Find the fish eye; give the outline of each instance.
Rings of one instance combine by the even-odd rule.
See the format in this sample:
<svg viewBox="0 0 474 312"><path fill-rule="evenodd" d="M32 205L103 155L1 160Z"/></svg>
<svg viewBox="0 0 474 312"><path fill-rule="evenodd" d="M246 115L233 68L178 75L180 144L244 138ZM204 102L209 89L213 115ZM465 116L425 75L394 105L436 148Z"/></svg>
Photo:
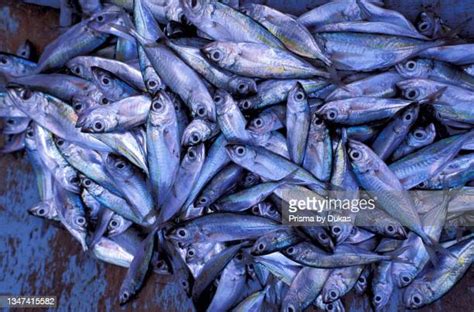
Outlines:
<svg viewBox="0 0 474 312"><path fill-rule="evenodd" d="M365 283L366 281L365 277L364 276L360 276L358 279L359 282L361 283Z"/></svg>
<svg viewBox="0 0 474 312"><path fill-rule="evenodd" d="M219 50L216 50L211 53L211 59L214 61L219 61L221 60L223 55L222 54Z"/></svg>
<svg viewBox="0 0 474 312"><path fill-rule="evenodd" d="M26 134L28 138L29 136L30 138L34 136L34 131L31 129L29 129Z"/></svg>
<svg viewBox="0 0 474 312"><path fill-rule="evenodd" d="M338 296L337 292L333 290L329 292L329 296L333 299L336 299Z"/></svg>
<svg viewBox="0 0 474 312"><path fill-rule="evenodd" d="M235 151L238 156L242 156L245 155L246 151L246 148L243 146L237 146L235 149Z"/></svg>
<svg viewBox="0 0 474 312"><path fill-rule="evenodd" d="M83 184L87 187L91 185L92 183L93 182L89 179L84 179Z"/></svg>
<svg viewBox="0 0 474 312"><path fill-rule="evenodd" d="M122 301L127 301L129 298L129 293L126 291L122 293Z"/></svg>
<svg viewBox="0 0 474 312"><path fill-rule="evenodd" d="M257 248L259 251L263 251L265 248L265 244L263 243L259 243L257 247Z"/></svg>
<svg viewBox="0 0 474 312"><path fill-rule="evenodd" d="M416 89L410 88L411 89L407 89L406 93L406 97L411 100L412 100L416 99L419 95L419 93Z"/></svg>
<svg viewBox="0 0 474 312"><path fill-rule="evenodd" d="M46 210L44 208L40 208L38 211L38 215L41 216L42 216L46 215Z"/></svg>
<svg viewBox="0 0 474 312"><path fill-rule="evenodd" d="M251 208L253 214L258 215L260 211L259 212L259 208L258 205L256 205Z"/></svg>
<svg viewBox="0 0 474 312"><path fill-rule="evenodd" d="M82 104L78 103L73 105L75 106L73 107L75 111L79 111L82 110L83 106Z"/></svg>
<svg viewBox="0 0 474 312"><path fill-rule="evenodd" d="M103 22L104 20L104 16L102 15L98 15L100 16L96 16L98 17L96 18L98 22Z"/></svg>
<svg viewBox="0 0 474 312"><path fill-rule="evenodd" d="M408 276L404 275L403 277L402 275L402 281L406 283L407 284L411 282L411 278Z"/></svg>
<svg viewBox="0 0 474 312"><path fill-rule="evenodd" d="M201 106L201 108L200 106L197 110L197 115L200 117L205 117L207 113L207 112L206 108Z"/></svg>
<svg viewBox="0 0 474 312"><path fill-rule="evenodd" d="M154 101L152 105L154 111L159 111L163 109L164 105L159 101Z"/></svg>
<svg viewBox="0 0 474 312"><path fill-rule="evenodd" d="M271 206L269 208L269 212L272 213L276 211L275 207Z"/></svg>
<svg viewBox="0 0 474 312"><path fill-rule="evenodd" d="M117 169L121 169L125 168L126 165L125 164L123 161L120 161L116 163L115 166Z"/></svg>
<svg viewBox="0 0 474 312"><path fill-rule="evenodd" d="M147 82L147 86L151 89L153 89L157 86L157 82L154 80L150 80Z"/></svg>
<svg viewBox="0 0 474 312"><path fill-rule="evenodd" d="M194 132L191 136L191 143L196 144L199 142L200 142L201 138L201 135L200 137L199 133Z"/></svg>
<svg viewBox="0 0 474 312"><path fill-rule="evenodd" d="M300 92L296 92L295 96L294 94L294 99L298 101L303 101L305 98L305 94L303 92L299 91Z"/></svg>
<svg viewBox="0 0 474 312"><path fill-rule="evenodd" d="M381 302L382 299L381 296L378 295L374 297L374 301L377 303Z"/></svg>
<svg viewBox="0 0 474 312"><path fill-rule="evenodd" d="M203 205L207 204L208 200L207 197L204 196L200 198L198 202L199 202L199 204Z"/></svg>
<svg viewBox="0 0 474 312"><path fill-rule="evenodd" d="M293 255L296 251L294 247L289 247L290 248L287 248L286 252L288 253L286 254Z"/></svg>
<svg viewBox="0 0 474 312"><path fill-rule="evenodd" d="M430 25L426 22L422 22L421 24L420 22L419 29L420 31L424 31L428 30L429 26Z"/></svg>
<svg viewBox="0 0 474 312"><path fill-rule="evenodd" d="M96 122L95 122L93 126L94 130L99 131L103 130L104 126L102 122L98 121Z"/></svg>
<svg viewBox="0 0 474 312"><path fill-rule="evenodd" d="M354 160L358 160L361 159L361 153L359 151L353 150L349 153L350 157Z"/></svg>
<svg viewBox="0 0 474 312"><path fill-rule="evenodd" d="M414 134L415 137L418 138L423 138L424 136L424 132L422 131L415 131Z"/></svg>
<svg viewBox="0 0 474 312"><path fill-rule="evenodd" d="M6 64L8 63L8 59L5 57L0 57L0 63L5 65Z"/></svg>
<svg viewBox="0 0 474 312"><path fill-rule="evenodd" d="M119 223L117 220L111 220L110 223L110 227L113 229L117 227L118 227Z"/></svg>
<svg viewBox="0 0 474 312"><path fill-rule="evenodd" d="M339 226L335 226L332 228L332 232L335 234L339 234L341 232L341 228Z"/></svg>
<svg viewBox="0 0 474 312"><path fill-rule="evenodd" d="M190 148L187 153L189 159L192 160L196 159L197 155L195 151L193 150L195 149Z"/></svg>
<svg viewBox="0 0 474 312"><path fill-rule="evenodd" d="M424 181L418 184L419 189L420 188L426 188L427 187L427 183L428 182Z"/></svg>
<svg viewBox="0 0 474 312"><path fill-rule="evenodd" d="M337 111L333 109L332 109L328 111L327 111L326 115L325 113L326 119L331 120L335 120L337 116Z"/></svg>
<svg viewBox="0 0 474 312"><path fill-rule="evenodd" d="M26 88L21 91L20 92L20 96L23 100L27 100L31 98L33 94L29 89Z"/></svg>
<svg viewBox="0 0 474 312"><path fill-rule="evenodd" d="M241 103L241 105L242 109L247 110L251 108L251 104L249 100L243 100Z"/></svg>
<svg viewBox="0 0 474 312"><path fill-rule="evenodd" d="M76 66L73 68L73 72L79 75L81 72L80 66Z"/></svg>
<svg viewBox="0 0 474 312"><path fill-rule="evenodd" d="M334 308L332 303L328 303L330 304L326 304L328 305L326 307L328 311L334 310L332 309Z"/></svg>
<svg viewBox="0 0 474 312"><path fill-rule="evenodd" d="M188 282L184 280L181 282L181 284L182 286L187 289L188 285Z"/></svg>
<svg viewBox="0 0 474 312"><path fill-rule="evenodd" d="M323 124L323 120L319 118L314 118L314 124L320 126L318 125L322 125Z"/></svg>
<svg viewBox="0 0 474 312"><path fill-rule="evenodd" d="M419 295L414 295L412 298L414 303L416 304L420 304L421 303L421 299Z"/></svg>
<svg viewBox="0 0 474 312"><path fill-rule="evenodd" d="M102 83L106 85L108 85L110 82L111 81L107 78L105 76L102 80Z"/></svg>
<svg viewBox="0 0 474 312"><path fill-rule="evenodd" d="M56 142L57 146L63 146L65 142L63 139L58 139Z"/></svg>
<svg viewBox="0 0 474 312"><path fill-rule="evenodd" d="M191 257L192 257L196 254L195 253L194 249L190 248L189 250L188 248L187 255Z"/></svg>
<svg viewBox="0 0 474 312"><path fill-rule="evenodd" d="M237 87L237 88L240 93L244 93L247 92L248 88L246 84L244 83L240 83Z"/></svg>
<svg viewBox="0 0 474 312"><path fill-rule="evenodd" d="M261 128L263 125L264 124L262 118L256 118L253 123L256 128Z"/></svg>
<svg viewBox="0 0 474 312"><path fill-rule="evenodd" d="M291 305L289 305L286 310L288 312L296 312L296 309Z"/></svg>
<svg viewBox="0 0 474 312"><path fill-rule="evenodd" d="M85 225L86 223L86 219L84 217L80 216L76 218L76 223L81 226Z"/></svg>
<svg viewBox="0 0 474 312"><path fill-rule="evenodd" d="M11 119L9 119L5 122L7 122L7 124L11 125L15 124L15 120Z"/></svg>
<svg viewBox="0 0 474 312"><path fill-rule="evenodd" d="M191 0L191 6L192 8L196 8L198 6L199 2L198 0Z"/></svg>
<svg viewBox="0 0 474 312"><path fill-rule="evenodd" d="M395 228L391 225L388 225L387 228L387 232L391 234L395 232Z"/></svg>
<svg viewBox="0 0 474 312"><path fill-rule="evenodd" d="M106 98L104 96L101 100L101 102L104 106L105 105L109 104L110 101Z"/></svg>
<svg viewBox="0 0 474 312"><path fill-rule="evenodd" d="M215 95L213 100L214 100L215 103L218 104L222 103L223 99L224 98L219 95Z"/></svg>
<svg viewBox="0 0 474 312"><path fill-rule="evenodd" d="M77 176L75 176L70 179L70 183L74 185L79 185L80 180L79 179Z"/></svg>
<svg viewBox="0 0 474 312"><path fill-rule="evenodd" d="M412 119L412 115L413 114L410 113L406 114L404 118L406 121L410 121Z"/></svg>
<svg viewBox="0 0 474 312"><path fill-rule="evenodd" d="M405 66L408 70L414 70L416 67L416 62L411 60L412 61L408 61Z"/></svg>
<svg viewBox="0 0 474 312"><path fill-rule="evenodd" d="M323 239L323 241L328 239L328 237L325 233L321 233L319 236L322 241Z"/></svg>
<svg viewBox="0 0 474 312"><path fill-rule="evenodd" d="M183 238L187 236L187 231L184 229L179 229L177 232L178 236L182 237Z"/></svg>

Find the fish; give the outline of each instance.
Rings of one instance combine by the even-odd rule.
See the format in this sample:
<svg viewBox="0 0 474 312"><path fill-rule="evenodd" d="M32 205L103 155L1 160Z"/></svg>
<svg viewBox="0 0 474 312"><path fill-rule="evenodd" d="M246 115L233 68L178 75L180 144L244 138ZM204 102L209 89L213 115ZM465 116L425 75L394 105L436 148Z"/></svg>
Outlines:
<svg viewBox="0 0 474 312"><path fill-rule="evenodd" d="M343 312L351 290L360 295L367 294L363 308L379 311L398 305L413 310L434 302L448 293L472 265L472 235L465 231L474 219L472 200L474 99L472 40L464 37L465 22L451 29L433 8L423 8L408 18L377 0L335 0L305 8L296 4L296 15L270 1L261 4L230 0L125 0L35 1L27 1L59 9L60 32L50 42L42 42L32 31L28 40L0 52L0 124L4 144L0 153L13 153L15 160L25 154L30 164L38 201L25 209L32 216L64 228L74 243L97 260L127 269L111 302L143 309L136 299L150 278L173 289L197 311L301 311L309 309ZM6 191L14 191L14 184L6 186Z"/></svg>

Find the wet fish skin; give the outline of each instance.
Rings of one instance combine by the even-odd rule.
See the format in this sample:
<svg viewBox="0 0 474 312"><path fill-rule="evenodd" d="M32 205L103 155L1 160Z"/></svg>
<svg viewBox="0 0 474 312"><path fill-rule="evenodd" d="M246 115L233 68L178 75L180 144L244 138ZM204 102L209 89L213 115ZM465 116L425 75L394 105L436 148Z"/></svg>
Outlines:
<svg viewBox="0 0 474 312"><path fill-rule="evenodd" d="M255 118L250 121L247 129L252 132L260 134L266 133L272 131L278 130L285 127L286 119L286 107L282 105L279 105L271 107L265 109Z"/></svg>
<svg viewBox="0 0 474 312"><path fill-rule="evenodd" d="M240 11L256 20L270 31L274 35L291 51L301 56L309 58L318 59L322 61L327 65L331 65L331 61L321 50L311 34L307 29L296 20L291 17L272 8L264 5L254 4L245 4L239 7Z"/></svg>
<svg viewBox="0 0 474 312"><path fill-rule="evenodd" d="M286 115L287 138L287 142L290 158L296 165L302 165L305 155L307 142L310 126L311 117L306 95L302 86L297 83L294 88L291 89L288 96Z"/></svg>
<svg viewBox="0 0 474 312"><path fill-rule="evenodd" d="M4 52L0 52L0 73L8 77L14 77L23 76L31 73L37 68L37 64L31 61L26 58L18 56Z"/></svg>
<svg viewBox="0 0 474 312"><path fill-rule="evenodd" d="M223 90L217 90L213 99L216 107L217 123L228 142L248 142L252 140L250 135L246 128L247 121L234 100L230 94Z"/></svg>
<svg viewBox="0 0 474 312"><path fill-rule="evenodd" d="M436 136L436 130L434 125L435 124L431 123L425 127L419 127L410 132L405 139L398 148L394 151L392 156L392 160L397 160L425 146L431 144L434 140Z"/></svg>
<svg viewBox="0 0 474 312"><path fill-rule="evenodd" d="M208 121L204 119L199 119L197 118L188 123L181 137L181 144L184 146L196 145L207 141L218 134L220 129L216 124Z"/></svg>
<svg viewBox="0 0 474 312"><path fill-rule="evenodd" d="M329 131L324 122L317 114L312 114L307 140L306 147L302 164L302 167L306 169L314 175L318 179L324 182L328 182L331 178L333 150L332 146L332 142Z"/></svg>
<svg viewBox="0 0 474 312"><path fill-rule="evenodd" d="M170 40L167 44L190 66L209 81L211 83L217 87L225 90L230 93L243 96L257 92L256 91L257 87L254 79L246 77L242 77L221 69L210 63L202 54L198 45L194 42L190 42L195 46L189 44L188 40L182 40L179 39L175 40Z"/></svg>
<svg viewBox="0 0 474 312"><path fill-rule="evenodd" d="M264 79L287 79L320 77L329 78L329 74L321 69L315 67L302 59L297 58L289 52L275 48L271 48L263 44L244 42L233 42L215 41L205 46L202 50L205 56L220 67L239 75L251 77L256 77Z"/></svg>
<svg viewBox="0 0 474 312"><path fill-rule="evenodd" d="M149 96L145 95L138 95L124 98L124 99L106 105L102 105L89 109L80 116L76 123L76 127L80 127L82 132L91 133L118 132L122 132L141 125L145 124L150 110L151 100Z"/></svg>
<svg viewBox="0 0 474 312"><path fill-rule="evenodd" d="M178 128L176 112L174 108L174 104L168 94L164 91L160 91L152 100L151 107L146 126L147 131L147 159L150 169L150 179L152 187L152 191L156 204L159 206L164 203L173 183L179 166L180 156L180 147L178 135Z"/></svg>
<svg viewBox="0 0 474 312"><path fill-rule="evenodd" d="M120 79L116 77L111 73L105 70L98 67L92 67L93 82L102 92L106 97L112 101L116 101L132 96L137 95L138 91Z"/></svg>
<svg viewBox="0 0 474 312"><path fill-rule="evenodd" d="M160 221L165 222L172 218L175 214L179 212L191 191L193 186L197 180L202 169L205 159L205 147L202 143L196 146L189 147L186 154L180 164L180 166L177 172L175 181L171 189L170 194L165 202L162 206L160 212Z"/></svg>
<svg viewBox="0 0 474 312"><path fill-rule="evenodd" d="M402 142L408 133L411 127L417 120L419 112L419 105L416 104L412 106L409 106L402 111L380 132L372 144L372 150L383 160L389 158L396 149Z"/></svg>
<svg viewBox="0 0 474 312"><path fill-rule="evenodd" d="M180 0L180 4L187 19L201 31L215 40L226 41L260 43L275 48L284 48L283 44L277 38L261 25L250 17L226 5L216 2L205 0L198 0L197 4L189 0Z"/></svg>

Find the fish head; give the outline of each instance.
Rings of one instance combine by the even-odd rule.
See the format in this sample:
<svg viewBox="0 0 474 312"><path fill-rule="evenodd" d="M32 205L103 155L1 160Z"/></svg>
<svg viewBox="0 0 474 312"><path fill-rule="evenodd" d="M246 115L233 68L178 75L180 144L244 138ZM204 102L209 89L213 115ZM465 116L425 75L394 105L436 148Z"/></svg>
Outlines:
<svg viewBox="0 0 474 312"><path fill-rule="evenodd" d="M230 112L236 105L231 95L227 92L223 90L220 89L215 92L213 100L216 108L216 114L219 116L224 115Z"/></svg>
<svg viewBox="0 0 474 312"><path fill-rule="evenodd" d="M121 233L122 233L129 227L130 223L126 221L123 217L117 214L114 214L110 220L107 226L107 230L109 235L115 235Z"/></svg>
<svg viewBox="0 0 474 312"><path fill-rule="evenodd" d="M260 177L254 173L249 171L250 172L247 172L241 182L242 187L247 188L257 184L260 180Z"/></svg>
<svg viewBox="0 0 474 312"><path fill-rule="evenodd" d="M87 78L92 76L92 72L90 70L86 65L81 59L81 57L77 57L68 61L65 66L68 68L71 73L80 77Z"/></svg>
<svg viewBox="0 0 474 312"><path fill-rule="evenodd" d="M229 83L230 86L233 94L237 94L243 96L250 94L256 93L257 89L257 87L256 83L254 79L245 77L236 76L230 80Z"/></svg>
<svg viewBox="0 0 474 312"><path fill-rule="evenodd" d="M307 97L305 92L303 88L300 83L296 83L294 87L290 90L288 94L287 109L293 112L300 112L307 111L308 109Z"/></svg>
<svg viewBox="0 0 474 312"><path fill-rule="evenodd" d="M183 133L182 140L182 145L188 146L191 145L196 145L200 143L204 142L211 132L210 125L208 121L201 119L194 119L185 129Z"/></svg>
<svg viewBox="0 0 474 312"><path fill-rule="evenodd" d="M8 73L12 72L12 69L15 65L14 58L13 60L13 55L11 55L7 53L0 52L0 73L8 74Z"/></svg>
<svg viewBox="0 0 474 312"><path fill-rule="evenodd" d="M313 113L312 117L311 118L311 128L312 132L320 133L325 131L327 129L323 118L316 113Z"/></svg>
<svg viewBox="0 0 474 312"><path fill-rule="evenodd" d="M35 216L43 218L52 219L56 217L57 215L56 209L52 201L48 200L49 201L43 201L36 205L28 209L28 213Z"/></svg>
<svg viewBox="0 0 474 312"><path fill-rule="evenodd" d="M176 113L174 109L174 103L169 96L167 92L163 91L159 91L153 98L151 103L151 107L149 116L149 120L153 126L157 127L166 126L168 125L176 119Z"/></svg>
<svg viewBox="0 0 474 312"><path fill-rule="evenodd" d="M105 165L108 172L115 178L123 180L126 180L130 178L134 175L134 171L132 165L123 158L112 154L108 154L105 159Z"/></svg>
<svg viewBox="0 0 474 312"><path fill-rule="evenodd" d="M348 140L349 151L348 149L349 158L351 162L353 169L361 173L365 173L374 169L375 165L373 160L374 156L374 152L368 147L362 143L351 139Z"/></svg>
<svg viewBox="0 0 474 312"><path fill-rule="evenodd" d="M420 280L410 285L405 291L403 298L406 307L412 309L416 309L421 307L427 303L427 299L432 293L429 286L427 282Z"/></svg>
<svg viewBox="0 0 474 312"><path fill-rule="evenodd" d="M251 248L251 253L254 255L263 255L268 253L271 252L270 247L272 245L288 236L288 232L285 230L277 230L275 231L270 233L266 235L264 235L257 239L254 244Z"/></svg>
<svg viewBox="0 0 474 312"><path fill-rule="evenodd" d="M80 127L82 132L89 133L103 133L108 132L116 127L118 123L117 116L113 111L109 110L105 107L100 106L89 110L80 115L76 123L76 127Z"/></svg>
<svg viewBox="0 0 474 312"><path fill-rule="evenodd" d="M328 280L325 285L322 291L323 301L323 302L327 302L329 303L333 302L341 297L344 293L342 287L344 287L343 282L343 278L341 275L340 278Z"/></svg>
<svg viewBox="0 0 474 312"><path fill-rule="evenodd" d="M422 34L429 37L433 37L439 33L442 29L442 21L438 15L434 11L428 10L420 13L416 21L416 29Z"/></svg>
<svg viewBox="0 0 474 312"><path fill-rule="evenodd" d="M260 215L267 218L277 221L281 221L281 216L280 214L274 205L269 202L264 202L259 205Z"/></svg>
<svg viewBox="0 0 474 312"><path fill-rule="evenodd" d="M14 86L7 89L8 95L10 98L18 108L27 114L39 114L40 111L46 109L48 106L48 100L46 95L42 93L37 91L33 91L28 88L20 86Z"/></svg>
<svg viewBox="0 0 474 312"><path fill-rule="evenodd" d="M389 237L397 239L404 239L408 236L404 228L400 224L389 222L382 222L378 224L375 226L379 227L380 232L385 234L384 235L387 237Z"/></svg>
<svg viewBox="0 0 474 312"><path fill-rule="evenodd" d="M260 22L264 20L265 15L264 14L263 6L251 3L247 3L245 4L244 4L239 7L239 11L244 14L251 17L255 20Z"/></svg>
<svg viewBox="0 0 474 312"><path fill-rule="evenodd" d="M433 123L431 123L426 127L421 127L417 128L412 132L408 135L407 141L410 146L421 146L433 141L436 135L436 131L435 127Z"/></svg>
<svg viewBox="0 0 474 312"><path fill-rule="evenodd" d="M87 177L81 175L80 177L81 181L81 185L91 194L95 196L99 196L104 192L104 188Z"/></svg>
<svg viewBox="0 0 474 312"><path fill-rule="evenodd" d="M212 10L211 0L180 0L180 7L186 18L186 19L192 23L194 23L205 17L205 15L209 15Z"/></svg>
<svg viewBox="0 0 474 312"><path fill-rule="evenodd" d="M286 248L281 251L284 255L291 259L301 259L305 257L305 252L310 249L308 249L310 243L304 242Z"/></svg>
<svg viewBox="0 0 474 312"><path fill-rule="evenodd" d="M203 163L205 156L205 146L202 142L201 144L194 146L189 147L182 161L181 167L190 170L199 164Z"/></svg>
<svg viewBox="0 0 474 312"><path fill-rule="evenodd" d="M397 71L402 77L407 78L428 78L432 72L434 64L432 60L427 59L423 59L418 58L414 59L401 63L400 63L395 66Z"/></svg>
<svg viewBox="0 0 474 312"><path fill-rule="evenodd" d="M80 191L80 180L77 173L72 167L68 166L63 168L64 169L60 171L60 178L62 181L61 185L62 184L67 190L72 192L75 193L79 193Z"/></svg>
<svg viewBox="0 0 474 312"><path fill-rule="evenodd" d="M123 285L120 290L119 297L119 301L120 305L122 305L129 301L133 294L132 290L131 289L128 285Z"/></svg>
<svg viewBox="0 0 474 312"><path fill-rule="evenodd" d="M339 120L347 119L349 115L347 109L347 107L342 105L337 105L341 103L339 103L329 102L324 105L318 109L315 113L320 116L325 120L329 121L330 122L336 122Z"/></svg>
<svg viewBox="0 0 474 312"><path fill-rule="evenodd" d="M239 100L238 103L239 108L244 111L247 111L253 108L255 104L255 102L250 99L241 99L243 100Z"/></svg>
<svg viewBox="0 0 474 312"><path fill-rule="evenodd" d="M230 144L226 146L227 153L229 156L235 163L240 164L244 164L244 163L248 164L253 163L257 155L256 151L253 147L246 145L234 144Z"/></svg>
<svg viewBox="0 0 474 312"><path fill-rule="evenodd" d="M326 311L331 312L344 312L345 310L345 308L341 300L337 300L331 303L326 304Z"/></svg>
<svg viewBox="0 0 474 312"><path fill-rule="evenodd" d="M294 295L287 295L284 299L282 303L282 306L281 311L284 312L294 312L301 311L303 310L299 303L298 298Z"/></svg>
<svg viewBox="0 0 474 312"><path fill-rule="evenodd" d="M436 92L437 91L434 84L432 84L430 80L423 79L419 78L413 78L415 79L410 79L397 83L397 87L402 91L402 96L407 99L413 101L417 101L427 97L427 96Z"/></svg>
<svg viewBox="0 0 474 312"><path fill-rule="evenodd" d="M25 145L28 150L32 151L37 150L37 146L36 139L37 135L36 134L33 126L31 125L26 129L25 134Z"/></svg>
<svg viewBox="0 0 474 312"><path fill-rule="evenodd" d="M214 63L223 68L231 66L236 62L236 58L241 52L240 48L237 43L229 42L217 42L217 41L206 45L201 49L205 56Z"/></svg>
<svg viewBox="0 0 474 312"><path fill-rule="evenodd" d="M356 293L360 294L364 293L368 285L368 280L367 275L363 274L361 274L357 280L357 281L354 287L356 292Z"/></svg>
<svg viewBox="0 0 474 312"><path fill-rule="evenodd" d="M395 133L401 133L405 131L412 126L417 119L418 118L419 110L419 105L417 104L413 104L415 105L410 105L410 106L403 110L399 118L399 123L397 123L393 129Z"/></svg>
<svg viewBox="0 0 474 312"><path fill-rule="evenodd" d="M185 246L187 246L194 242L196 242L200 240L201 234L198 228L191 224L189 224L185 226L179 226L171 230L172 231L168 234L168 238L172 240Z"/></svg>
<svg viewBox="0 0 474 312"><path fill-rule="evenodd" d="M111 90L116 87L115 86L115 82L116 80L114 76L110 73L98 67L92 67L92 74L95 82L103 89L107 89Z"/></svg>
<svg viewBox="0 0 474 312"><path fill-rule="evenodd" d="M403 265L399 268L397 267L395 272L393 273L393 277L398 287L403 288L409 286L415 278L416 270L412 270L405 268L405 265Z"/></svg>
<svg viewBox="0 0 474 312"><path fill-rule="evenodd" d="M94 34L103 36L108 33L110 34L114 33L112 26L113 24L124 25L127 19L126 13L119 7L115 6L108 6L107 8L96 13L90 17L86 25L86 30L94 33Z"/></svg>

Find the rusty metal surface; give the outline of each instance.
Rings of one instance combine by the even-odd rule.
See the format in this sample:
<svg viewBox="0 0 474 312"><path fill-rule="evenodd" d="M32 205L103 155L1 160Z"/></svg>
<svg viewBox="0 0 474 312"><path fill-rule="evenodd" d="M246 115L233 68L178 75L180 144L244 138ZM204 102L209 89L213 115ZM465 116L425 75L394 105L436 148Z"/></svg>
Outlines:
<svg viewBox="0 0 474 312"><path fill-rule="evenodd" d="M29 215L26 210L38 201L38 197L33 173L23 154L0 156L0 294L31 295L54 295L59 297L58 311L193 311L192 304L181 289L171 277L160 281L156 275L150 276L138 297L129 304L123 307L118 306L118 291L126 270L122 268L102 263L96 260L89 253L83 253L78 243L70 237L68 233L54 224ZM0 50L13 52L25 39L29 39L39 51L59 33L57 11L32 5L27 5L11 0L0 0ZM465 277L445 297L420 311L473 311L474 298L474 270L471 269ZM370 311L369 298L350 295L344 299L347 311ZM265 1L279 8L284 7L292 13L297 8L313 7L322 1L304 1ZM402 1L407 5L398 9L401 11L419 10L420 1ZM398 306L397 293L389 306L389 311L404 311ZM474 1L449 1L463 4L474 13ZM452 12L462 11L466 14L465 10L453 7ZM474 27L470 27L467 31L472 34ZM392 5L398 1L387 1ZM416 14L407 14L411 17Z"/></svg>

